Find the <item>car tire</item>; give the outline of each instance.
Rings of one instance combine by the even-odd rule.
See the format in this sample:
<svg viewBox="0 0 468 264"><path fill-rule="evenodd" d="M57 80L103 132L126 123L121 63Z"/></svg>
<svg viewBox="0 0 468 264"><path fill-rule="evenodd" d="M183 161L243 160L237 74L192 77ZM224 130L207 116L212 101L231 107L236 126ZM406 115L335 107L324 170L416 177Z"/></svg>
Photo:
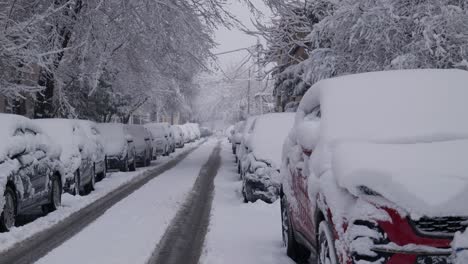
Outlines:
<svg viewBox="0 0 468 264"><path fill-rule="evenodd" d="M43 206L43 209L42 207L44 213L52 212L56 210L61 206L62 190L61 182L58 176L53 176L52 179L50 197L50 203Z"/></svg>
<svg viewBox="0 0 468 264"><path fill-rule="evenodd" d="M124 162L123 167L121 171L126 172L128 172L130 167L128 159L128 155L127 155L124 160Z"/></svg>
<svg viewBox="0 0 468 264"><path fill-rule="evenodd" d="M248 203L249 201L245 187L245 186L243 183L242 189L243 201L244 203Z"/></svg>
<svg viewBox="0 0 468 264"><path fill-rule="evenodd" d="M319 225L318 233L317 248L317 264L337 264L337 260L334 245L334 240L331 229L326 221L321 221Z"/></svg>
<svg viewBox="0 0 468 264"><path fill-rule="evenodd" d="M16 195L14 191L11 187L7 186L4 193L5 203L3 210L0 216L0 231L3 232L7 232L11 230L11 228L15 226L17 209L17 200Z"/></svg>
<svg viewBox="0 0 468 264"><path fill-rule="evenodd" d="M307 261L310 257L311 253L306 247L298 243L295 238L294 233L293 227L289 218L289 214L287 208L287 202L283 195L281 199L281 205L282 233L284 246L286 247L287 255L297 263L307 263Z"/></svg>
<svg viewBox="0 0 468 264"><path fill-rule="evenodd" d="M74 174L74 187L72 193L72 195L77 196L75 195L80 195L81 179L80 172L78 169Z"/></svg>
<svg viewBox="0 0 468 264"><path fill-rule="evenodd" d="M136 158L134 158L132 163L133 164L129 165L128 169L129 167L129 171L134 172L132 171L136 171Z"/></svg>
<svg viewBox="0 0 468 264"><path fill-rule="evenodd" d="M88 184L86 184L85 188L86 194L88 194L95 190L96 176L95 170L95 166L94 165L92 176L91 174L91 178Z"/></svg>

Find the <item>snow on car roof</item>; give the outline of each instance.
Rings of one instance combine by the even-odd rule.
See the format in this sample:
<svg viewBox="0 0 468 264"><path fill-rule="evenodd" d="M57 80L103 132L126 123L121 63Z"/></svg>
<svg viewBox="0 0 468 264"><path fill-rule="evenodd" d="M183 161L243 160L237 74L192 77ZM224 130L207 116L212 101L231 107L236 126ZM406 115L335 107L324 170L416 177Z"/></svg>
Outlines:
<svg viewBox="0 0 468 264"><path fill-rule="evenodd" d="M37 132L42 132L42 130L38 127L30 120L25 117L17 115L9 114L0 114L0 139L1 137L0 144L0 160L3 160L10 150L10 148L18 147L13 145L10 139L13 136L17 129L27 129L27 128L35 130Z"/></svg>
<svg viewBox="0 0 468 264"><path fill-rule="evenodd" d="M97 125L101 135L101 140L104 146L105 151L107 155L123 155L126 150L127 143L126 136L124 129L124 125L120 123L101 123Z"/></svg>
<svg viewBox="0 0 468 264"><path fill-rule="evenodd" d="M403 70L397 71L375 72L345 76L326 80L317 83L311 93L319 94L322 114L322 135L327 141L344 140L366 140L380 142L427 142L468 137L468 122L464 122L468 116L468 105L465 100L468 96L468 72L460 70Z"/></svg>
<svg viewBox="0 0 468 264"><path fill-rule="evenodd" d="M332 170L340 186L347 189L356 196L361 194L360 186L364 186L381 195L415 217L428 216L432 217L445 216L464 216L468 214L466 204L459 202L468 200L468 163L465 159L468 155L468 140L455 140L440 142L409 144L388 144L357 142L343 142L333 148L333 166Z"/></svg>
<svg viewBox="0 0 468 264"><path fill-rule="evenodd" d="M249 139L254 155L258 159L273 162L273 166L279 167L281 164L282 147L285 139L293 126L295 113L273 113L262 115L257 117L254 130Z"/></svg>

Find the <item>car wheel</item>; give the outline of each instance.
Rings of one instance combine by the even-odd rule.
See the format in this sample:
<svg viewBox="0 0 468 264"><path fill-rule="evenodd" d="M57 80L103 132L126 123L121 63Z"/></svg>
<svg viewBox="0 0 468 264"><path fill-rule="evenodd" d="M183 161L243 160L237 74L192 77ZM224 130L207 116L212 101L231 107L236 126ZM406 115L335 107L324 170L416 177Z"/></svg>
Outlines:
<svg viewBox="0 0 468 264"><path fill-rule="evenodd" d="M290 258L299 263L306 263L310 256L311 252L305 247L297 242L294 236L294 232L289 216L287 208L287 202L284 196L281 200L281 208L282 224L282 228L283 242L286 248L287 254Z"/></svg>
<svg viewBox="0 0 468 264"><path fill-rule="evenodd" d="M95 168L94 166L93 171L92 175L91 173L91 178L89 183L85 186L85 189L87 194L90 193L95 190L96 177Z"/></svg>
<svg viewBox="0 0 468 264"><path fill-rule="evenodd" d="M243 183L242 191L243 197L243 201L244 203L248 203L249 201L246 190L245 186Z"/></svg>
<svg viewBox="0 0 468 264"><path fill-rule="evenodd" d="M72 193L72 195L76 195L75 196L80 194L80 189L81 181L80 172L78 169L74 174L74 187Z"/></svg>
<svg viewBox="0 0 468 264"><path fill-rule="evenodd" d="M132 163L129 167L129 171L136 171L136 158L134 158Z"/></svg>
<svg viewBox="0 0 468 264"><path fill-rule="evenodd" d="M0 216L0 231L5 232L10 231L12 227L14 227L16 220L17 205L15 192L10 187L6 187L5 193L4 194L5 204L2 212Z"/></svg>
<svg viewBox="0 0 468 264"><path fill-rule="evenodd" d="M317 249L318 258L317 260L318 264L336 264L337 260L335 251L334 246L334 239L330 228L326 221L322 221L319 225L318 244L317 243L318 251Z"/></svg>
<svg viewBox="0 0 468 264"><path fill-rule="evenodd" d="M60 183L60 180L56 177L58 176L54 176L52 179L51 190L51 194L50 192L51 198L50 203L44 206L43 205L43 209L44 213L51 212L52 212L58 209L61 205L62 191L62 187Z"/></svg>

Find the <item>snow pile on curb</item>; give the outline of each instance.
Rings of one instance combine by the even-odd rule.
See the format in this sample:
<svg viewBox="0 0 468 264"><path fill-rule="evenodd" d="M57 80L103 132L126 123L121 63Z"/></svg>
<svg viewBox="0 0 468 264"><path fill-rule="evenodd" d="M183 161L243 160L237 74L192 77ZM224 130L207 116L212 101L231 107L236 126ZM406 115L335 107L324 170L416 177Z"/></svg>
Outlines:
<svg viewBox="0 0 468 264"><path fill-rule="evenodd" d="M281 230L280 203L278 201L270 205L260 201L253 203L245 204L242 202L241 187L242 183L239 180L230 150L230 146L224 143L221 154L222 156L222 165L215 179L215 193L212 210L209 231L205 239L204 251L199 263L202 264L236 264L240 263L247 264L286 264L294 262L287 257L282 243Z"/></svg>

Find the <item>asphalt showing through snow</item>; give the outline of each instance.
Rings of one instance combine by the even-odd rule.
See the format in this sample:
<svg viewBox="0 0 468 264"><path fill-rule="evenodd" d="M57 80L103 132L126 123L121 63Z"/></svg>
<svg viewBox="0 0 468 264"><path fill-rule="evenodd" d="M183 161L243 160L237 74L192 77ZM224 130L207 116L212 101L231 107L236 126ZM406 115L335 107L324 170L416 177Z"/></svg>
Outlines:
<svg viewBox="0 0 468 264"><path fill-rule="evenodd" d="M201 169L192 191L190 195L176 215L168 229L149 260L147 264L198 264L201 254L208 227L213 197L214 185L214 181L221 164L221 158L220 154L221 146L219 142L217 146L213 151L208 160Z"/></svg>
<svg viewBox="0 0 468 264"><path fill-rule="evenodd" d="M33 263L38 260L57 247L75 235L99 217L103 215L108 209L140 188L151 180L176 166L191 153L204 143L202 143L160 166L154 169L144 173L144 177L140 178L116 190L77 212L58 224L42 232L35 235L29 239L15 246L11 249L0 254L0 264L26 264Z"/></svg>

